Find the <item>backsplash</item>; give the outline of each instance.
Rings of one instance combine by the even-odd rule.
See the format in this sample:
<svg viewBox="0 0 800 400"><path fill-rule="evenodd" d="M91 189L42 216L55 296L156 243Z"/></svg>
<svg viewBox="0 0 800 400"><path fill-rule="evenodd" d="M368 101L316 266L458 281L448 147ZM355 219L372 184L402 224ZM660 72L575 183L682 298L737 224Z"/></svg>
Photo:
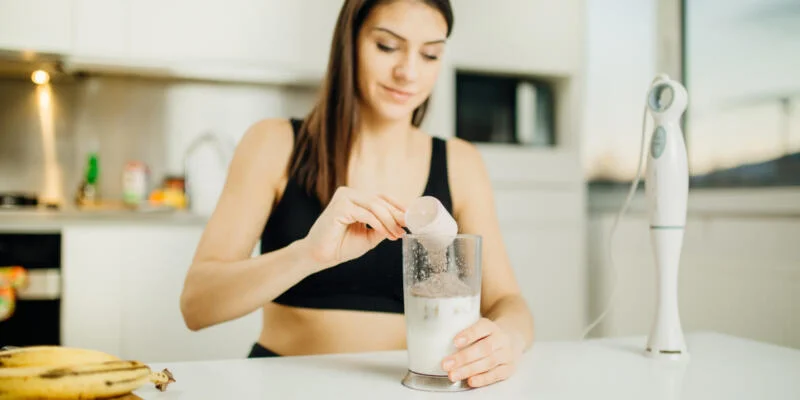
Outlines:
<svg viewBox="0 0 800 400"><path fill-rule="evenodd" d="M87 153L94 148L98 150L100 170L100 196L109 199L120 199L122 195L122 173L126 161L136 160L146 163L151 172L151 184L159 184L165 175L183 175L184 153L193 140L204 134L212 133L223 139L230 152L250 125L263 118L303 116L314 102L316 89L310 88L157 80L121 77L87 77L38 86L29 81L6 79L0 81L0 191L28 191L48 199L57 198L65 208L73 207L73 200L85 167ZM224 182L227 166L221 164L215 148L204 143L189 160L194 210L206 214L212 210Z"/></svg>

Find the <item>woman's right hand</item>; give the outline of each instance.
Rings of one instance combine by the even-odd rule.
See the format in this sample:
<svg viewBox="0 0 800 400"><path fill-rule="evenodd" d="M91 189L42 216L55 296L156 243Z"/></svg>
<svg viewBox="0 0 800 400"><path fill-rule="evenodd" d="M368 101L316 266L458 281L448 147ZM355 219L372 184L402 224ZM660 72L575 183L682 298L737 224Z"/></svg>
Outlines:
<svg viewBox="0 0 800 400"><path fill-rule="evenodd" d="M303 241L319 271L358 257L373 248L384 239L397 240L405 233L404 208L396 201L384 195L376 195L346 187L339 187L330 202L310 229Z"/></svg>

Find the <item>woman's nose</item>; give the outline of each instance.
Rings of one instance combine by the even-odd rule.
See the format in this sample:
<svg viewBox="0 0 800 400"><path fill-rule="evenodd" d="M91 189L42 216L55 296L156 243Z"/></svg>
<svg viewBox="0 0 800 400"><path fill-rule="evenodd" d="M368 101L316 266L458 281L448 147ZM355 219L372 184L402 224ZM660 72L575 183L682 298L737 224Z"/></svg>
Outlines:
<svg viewBox="0 0 800 400"><path fill-rule="evenodd" d="M405 81L413 81L417 79L418 73L418 68L417 61L412 54L408 54L402 58L400 62L396 67L394 72L395 78Z"/></svg>

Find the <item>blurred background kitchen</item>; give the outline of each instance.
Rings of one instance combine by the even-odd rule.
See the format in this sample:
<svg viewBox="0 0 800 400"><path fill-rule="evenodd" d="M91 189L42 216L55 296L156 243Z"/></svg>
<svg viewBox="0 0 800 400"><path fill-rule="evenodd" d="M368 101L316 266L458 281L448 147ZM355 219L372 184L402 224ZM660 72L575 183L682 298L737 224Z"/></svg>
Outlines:
<svg viewBox="0 0 800 400"><path fill-rule="evenodd" d="M654 314L655 273L641 188L613 240L614 268L609 263L608 235L637 170L645 93L657 71L685 82L690 100L684 123L692 176L687 227L680 273L680 311L685 332L711 330L800 349L800 22L800 3L792 0L453 0L456 22L425 129L433 135L468 139L480 146L492 175L498 212L513 266L537 322L537 340L576 340L607 305L616 282L613 308L589 336L647 335ZM18 269L6 269L0 292L0 343L52 343L100 349L126 357L162 361L244 357L260 329L260 313L193 334L184 327L177 299L196 245L222 187L234 147L249 125L262 118L304 116L313 102L326 66L329 43L341 0L0 0L0 266L22 266L30 283L25 289L11 290Z"/></svg>

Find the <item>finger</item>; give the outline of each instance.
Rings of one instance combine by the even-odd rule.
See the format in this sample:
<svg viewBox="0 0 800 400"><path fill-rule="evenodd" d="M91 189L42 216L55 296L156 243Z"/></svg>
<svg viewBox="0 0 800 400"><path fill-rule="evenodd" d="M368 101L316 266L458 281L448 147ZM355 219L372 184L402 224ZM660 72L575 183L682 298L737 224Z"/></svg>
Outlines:
<svg viewBox="0 0 800 400"><path fill-rule="evenodd" d="M382 194L379 196L384 200L390 204L395 208L402 213L405 213L406 209L401 203L394 198L388 195Z"/></svg>
<svg viewBox="0 0 800 400"><path fill-rule="evenodd" d="M448 373L450 380L454 382L487 372L501 364L507 360L504 356L504 350L501 349L494 351L483 357L454 369ZM481 341L482 342L488 341L488 338Z"/></svg>
<svg viewBox="0 0 800 400"><path fill-rule="evenodd" d="M513 367L508 364L502 364L484 373L472 376L466 381L468 385L475 388L489 385L509 378L513 372Z"/></svg>
<svg viewBox="0 0 800 400"><path fill-rule="evenodd" d="M400 227L401 235L406 232L402 228L406 226L405 219L405 212L390 202L383 198L380 200L383 201L387 208L391 213L397 225Z"/></svg>
<svg viewBox="0 0 800 400"><path fill-rule="evenodd" d="M383 223L381 216L368 207L368 202L364 200L364 196L359 192L347 189L349 190L336 191L338 193L342 193L341 201L345 204L345 207L361 217L359 221L367 224L371 228L380 232L382 236L392 239L397 239L397 235L395 235L390 227ZM371 214L371 217L364 215L364 212ZM358 211L352 210L355 208L359 209Z"/></svg>
<svg viewBox="0 0 800 400"><path fill-rule="evenodd" d="M368 210L355 204L352 204L346 208L344 218L340 222L347 225L357 222L365 223L369 225L383 236L388 237L395 237L390 233L389 233L377 217Z"/></svg>
<svg viewBox="0 0 800 400"><path fill-rule="evenodd" d="M446 371L456 371L482 359L489 357L493 357L497 351L501 350L501 346L496 337L491 335L479 341L445 358L441 367Z"/></svg>
<svg viewBox="0 0 800 400"><path fill-rule="evenodd" d="M400 236L406 232L402 229L405 224L405 218L404 213L393 204L388 201L379 195L373 200L373 204L379 207L385 208L391 216L398 228L396 231Z"/></svg>
<svg viewBox="0 0 800 400"><path fill-rule="evenodd" d="M354 206L359 208L371 216L373 222L369 223L369 227L376 227L373 231L377 231L382 238L388 238L392 240L398 239L400 237L391 229L391 224L387 225L384 221L385 217L384 217L379 213L373 212L371 209L363 207L355 203Z"/></svg>
<svg viewBox="0 0 800 400"><path fill-rule="evenodd" d="M483 338L488 336L496 329L496 325L490 320L486 318L481 318L474 324L460 332L454 337L454 345L458 348L462 348Z"/></svg>
<svg viewBox="0 0 800 400"><path fill-rule="evenodd" d="M355 204L368 210L373 213L388 231L392 233L392 238L396 239L400 237L404 232L398 223L390 210L391 207L377 196L361 197L363 196L354 196L353 201Z"/></svg>
<svg viewBox="0 0 800 400"><path fill-rule="evenodd" d="M384 235L378 231L372 229L368 229L367 232L368 239L370 243L370 245L374 247L375 246L385 239L390 238L390 237Z"/></svg>

